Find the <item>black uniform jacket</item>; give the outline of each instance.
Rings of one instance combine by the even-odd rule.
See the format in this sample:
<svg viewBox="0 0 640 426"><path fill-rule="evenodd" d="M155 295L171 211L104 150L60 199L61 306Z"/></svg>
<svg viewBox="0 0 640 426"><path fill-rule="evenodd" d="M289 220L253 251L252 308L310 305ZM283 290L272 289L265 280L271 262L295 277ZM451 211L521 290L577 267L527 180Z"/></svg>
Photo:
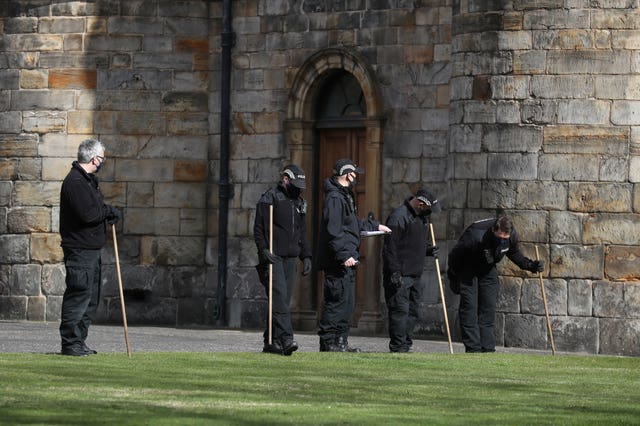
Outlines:
<svg viewBox="0 0 640 426"><path fill-rule="evenodd" d="M513 228L508 241L508 246L500 248L494 244L492 227L495 222L494 218L476 221L467 228L449 254L448 265L461 280L467 281L475 276L483 275L490 271L505 255L519 267L524 270L530 268L531 260L525 257L519 250L517 232ZM490 251L494 259L493 263L487 263L486 257L483 252L485 249Z"/></svg>
<svg viewBox="0 0 640 426"><path fill-rule="evenodd" d="M257 205L256 216L254 224L254 239L259 253L263 249L269 249L269 223L270 217L269 206L273 204L273 254L283 257L298 257L302 259L313 256L306 237L306 201L300 197L292 198L288 197L283 187L279 185L263 193Z"/></svg>
<svg viewBox="0 0 640 426"><path fill-rule="evenodd" d="M418 277L422 275L427 250L430 246L428 222L418 216L409 202L411 198L406 199L403 205L393 210L385 223L393 232L384 236L383 257L385 274L391 274L398 271L404 276Z"/></svg>
<svg viewBox="0 0 640 426"><path fill-rule="evenodd" d="M70 171L63 181L60 194L60 220L61 247L85 249L101 249L105 243L105 222L108 212L103 195L99 189L97 176L87 173L75 160Z"/></svg>
<svg viewBox="0 0 640 426"><path fill-rule="evenodd" d="M358 218L354 195L350 189L339 184L335 178L325 179L324 188L326 194L323 207L322 219L319 230L318 250L316 257L318 270L336 270L350 257L359 260L360 232L378 230L379 222L372 219L362 220Z"/></svg>

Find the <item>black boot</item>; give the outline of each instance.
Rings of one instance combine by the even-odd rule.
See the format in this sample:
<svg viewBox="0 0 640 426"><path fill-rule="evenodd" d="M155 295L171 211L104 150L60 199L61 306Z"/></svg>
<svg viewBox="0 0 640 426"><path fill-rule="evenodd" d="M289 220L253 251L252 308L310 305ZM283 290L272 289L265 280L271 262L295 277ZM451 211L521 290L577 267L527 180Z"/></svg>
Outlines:
<svg viewBox="0 0 640 426"><path fill-rule="evenodd" d="M319 347L320 352L340 352L340 349L337 343L337 341L333 340L326 340L320 339L320 349Z"/></svg>
<svg viewBox="0 0 640 426"><path fill-rule="evenodd" d="M281 345L276 341L272 341L274 342L270 346L269 344L265 342L263 349L263 353L269 353L283 355L283 349Z"/></svg>
<svg viewBox="0 0 640 426"><path fill-rule="evenodd" d="M362 351L359 348L355 347L349 346L347 339L345 336L340 336L338 339L338 348L339 346L341 352L353 352L357 353Z"/></svg>
<svg viewBox="0 0 640 426"><path fill-rule="evenodd" d="M283 355L288 356L289 356L295 351L299 349L298 345L296 341L291 339L284 342L282 346Z"/></svg>

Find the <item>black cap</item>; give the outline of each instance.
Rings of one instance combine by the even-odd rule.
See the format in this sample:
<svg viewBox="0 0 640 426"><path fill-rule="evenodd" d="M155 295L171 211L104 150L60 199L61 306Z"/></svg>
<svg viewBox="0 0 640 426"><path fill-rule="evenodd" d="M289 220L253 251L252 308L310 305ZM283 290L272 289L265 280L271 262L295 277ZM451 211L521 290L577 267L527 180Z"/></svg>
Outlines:
<svg viewBox="0 0 640 426"><path fill-rule="evenodd" d="M282 175L286 175L294 186L300 189L305 189L306 187L305 175L303 170L295 164L292 164L285 166L282 172Z"/></svg>
<svg viewBox="0 0 640 426"><path fill-rule="evenodd" d="M364 169L357 166L352 160L348 159L340 159L336 161L333 170L333 174L336 176L341 176L351 172L364 173Z"/></svg>
<svg viewBox="0 0 640 426"><path fill-rule="evenodd" d="M431 208L432 213L439 213L441 210L441 206L438 200L434 194L429 191L424 189L419 189L416 194L416 199L424 203Z"/></svg>

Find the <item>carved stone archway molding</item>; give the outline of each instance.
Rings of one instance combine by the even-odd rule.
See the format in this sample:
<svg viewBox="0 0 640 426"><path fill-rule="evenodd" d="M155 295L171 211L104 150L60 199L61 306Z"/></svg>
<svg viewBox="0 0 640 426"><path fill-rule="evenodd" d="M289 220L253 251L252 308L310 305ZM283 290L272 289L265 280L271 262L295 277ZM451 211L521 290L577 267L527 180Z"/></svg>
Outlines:
<svg viewBox="0 0 640 426"><path fill-rule="evenodd" d="M365 211L374 213L376 218L380 218L381 206L382 158L382 143L384 123L381 92L374 71L364 58L356 51L340 47L322 49L309 57L297 72L290 90L285 127L285 138L290 154L291 161L300 165L306 171L307 176L315 176L313 156L316 135L314 126L316 118L315 106L318 91L322 86L324 81L336 71L345 71L351 73L357 80L364 94L367 114L364 123L366 130L366 198ZM368 291L358 329L367 332L380 332L382 325L380 313L380 302L379 265L371 261L366 272L367 282L371 282L372 291ZM313 329L316 325L316 315L312 300L307 290L299 290L294 296L292 314L295 326L304 329ZM366 244L378 246L379 241L367 241ZM315 211L315 206L309 205L309 211ZM379 247L368 247L375 251ZM302 285L307 289L311 287Z"/></svg>

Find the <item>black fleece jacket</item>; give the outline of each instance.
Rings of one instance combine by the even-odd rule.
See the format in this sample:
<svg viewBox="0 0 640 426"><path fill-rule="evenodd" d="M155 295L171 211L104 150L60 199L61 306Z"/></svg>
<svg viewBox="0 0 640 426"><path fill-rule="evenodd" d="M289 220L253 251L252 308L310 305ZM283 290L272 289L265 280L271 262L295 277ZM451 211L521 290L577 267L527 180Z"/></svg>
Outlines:
<svg viewBox="0 0 640 426"><path fill-rule="evenodd" d="M395 272L400 272L402 276L418 277L422 275L426 255L433 254L428 250L430 247L428 222L417 215L409 202L412 197L406 199L403 205L393 210L385 223L393 232L385 236L382 254L383 256L385 274L391 274Z"/></svg>
<svg viewBox="0 0 640 426"><path fill-rule="evenodd" d="M344 262L351 257L359 261L360 231L371 231L378 230L379 222L371 219L362 220L358 218L354 195L350 189L341 185L335 178L325 179L324 188L326 194L323 207L322 219L319 229L319 237L317 255L317 269L322 270L338 270Z"/></svg>
<svg viewBox="0 0 640 426"><path fill-rule="evenodd" d="M93 174L89 174L80 166L78 162L74 161L70 171L62 183L60 195L60 220L61 247L85 249L101 249L105 243L105 220L109 211L104 202L104 197L99 188L97 177Z"/></svg>

